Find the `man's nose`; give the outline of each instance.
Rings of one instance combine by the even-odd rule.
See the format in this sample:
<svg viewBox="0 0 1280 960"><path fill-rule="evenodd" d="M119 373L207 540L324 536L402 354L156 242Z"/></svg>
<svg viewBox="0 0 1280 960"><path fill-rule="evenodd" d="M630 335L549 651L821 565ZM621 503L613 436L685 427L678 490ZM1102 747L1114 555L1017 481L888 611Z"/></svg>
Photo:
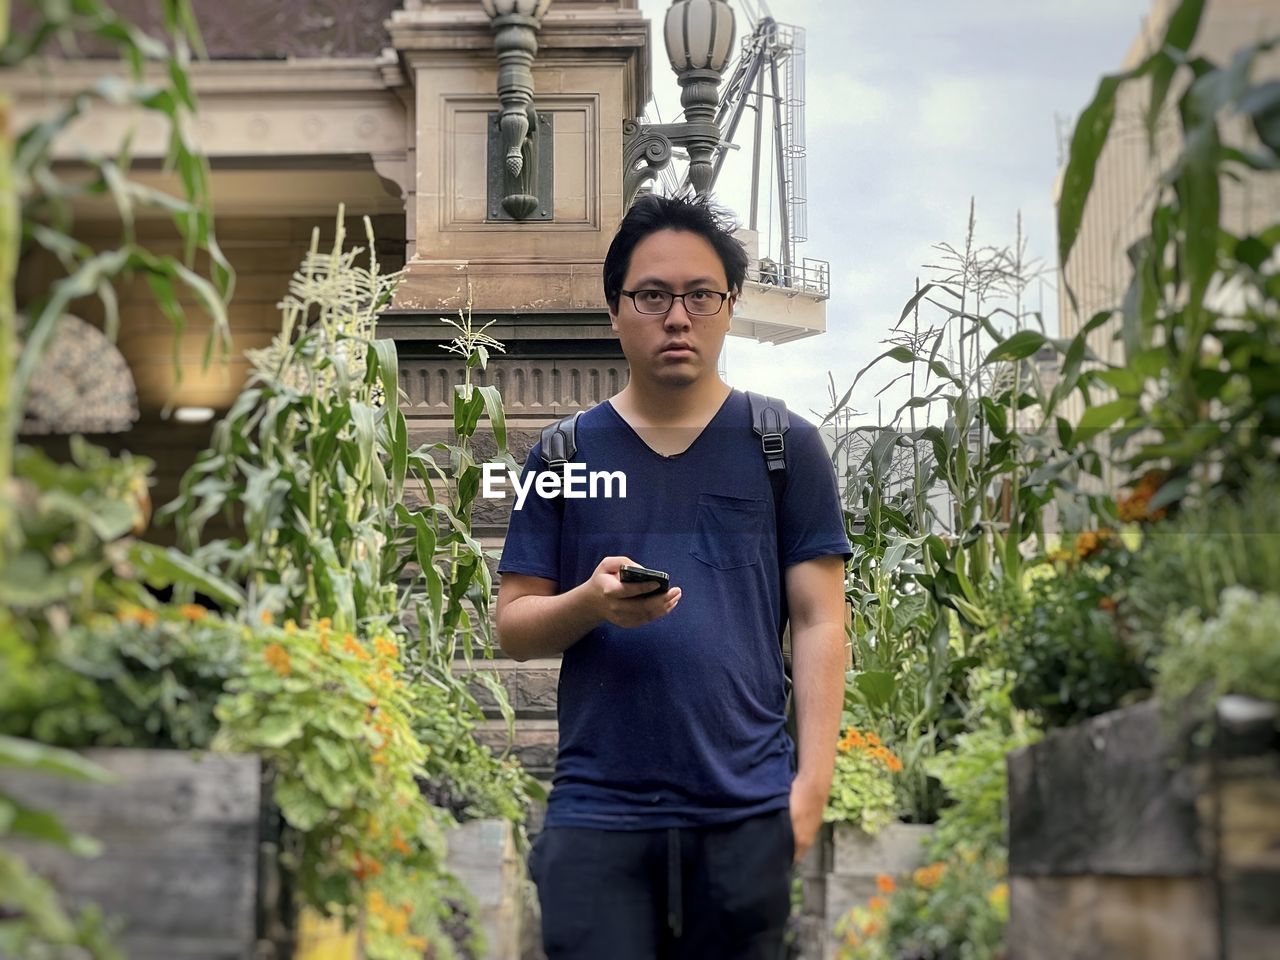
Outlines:
<svg viewBox="0 0 1280 960"><path fill-rule="evenodd" d="M692 327L692 321L685 307L685 302L683 298L676 298L664 319L664 327L673 327L677 329Z"/></svg>

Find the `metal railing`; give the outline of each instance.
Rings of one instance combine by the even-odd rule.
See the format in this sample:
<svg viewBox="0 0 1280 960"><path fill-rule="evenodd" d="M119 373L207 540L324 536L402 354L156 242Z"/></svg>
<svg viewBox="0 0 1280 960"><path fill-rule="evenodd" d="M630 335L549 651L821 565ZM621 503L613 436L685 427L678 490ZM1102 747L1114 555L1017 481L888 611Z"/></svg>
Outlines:
<svg viewBox="0 0 1280 960"><path fill-rule="evenodd" d="M776 286L780 288L810 294L826 299L830 298L830 262L805 257L800 264L793 264L788 267L769 258L764 258L749 263L746 275L747 280L759 284Z"/></svg>

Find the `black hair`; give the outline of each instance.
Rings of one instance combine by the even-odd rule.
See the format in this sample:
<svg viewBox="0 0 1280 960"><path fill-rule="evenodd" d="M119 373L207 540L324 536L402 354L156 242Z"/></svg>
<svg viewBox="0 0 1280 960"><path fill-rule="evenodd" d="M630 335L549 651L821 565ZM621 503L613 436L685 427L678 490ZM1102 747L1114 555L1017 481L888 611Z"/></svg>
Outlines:
<svg viewBox="0 0 1280 960"><path fill-rule="evenodd" d="M618 308L623 283L635 247L648 236L662 230L682 231L695 234L709 241L722 263L731 292L741 292L748 263L748 256L743 246L733 235L734 222L727 212L704 199L686 200L648 194L640 197L625 215L612 241L604 262L603 279L605 298L612 311Z"/></svg>

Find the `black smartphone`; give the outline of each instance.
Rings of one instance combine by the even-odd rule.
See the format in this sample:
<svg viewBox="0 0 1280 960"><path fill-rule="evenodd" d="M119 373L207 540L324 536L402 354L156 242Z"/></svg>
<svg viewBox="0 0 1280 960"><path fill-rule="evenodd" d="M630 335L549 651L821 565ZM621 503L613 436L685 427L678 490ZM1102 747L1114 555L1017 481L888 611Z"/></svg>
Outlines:
<svg viewBox="0 0 1280 960"><path fill-rule="evenodd" d="M636 565L621 565L619 574L621 581L625 583L642 583L647 582L656 584L658 588L640 596L648 596L654 594L666 592L670 585L670 576L665 572Z"/></svg>

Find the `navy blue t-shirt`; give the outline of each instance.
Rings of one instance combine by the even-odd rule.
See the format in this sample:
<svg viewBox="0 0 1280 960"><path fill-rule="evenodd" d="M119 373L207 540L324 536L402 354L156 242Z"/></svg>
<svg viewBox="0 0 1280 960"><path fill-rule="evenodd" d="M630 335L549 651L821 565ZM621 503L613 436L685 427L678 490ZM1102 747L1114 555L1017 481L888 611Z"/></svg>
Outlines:
<svg viewBox="0 0 1280 960"><path fill-rule="evenodd" d="M786 439L787 477L781 512L781 551L777 545L771 489L759 439L752 431L748 397L735 390L687 451L669 458L652 451L607 401L581 415L577 427L577 457L589 471L621 471L626 476L626 498L614 483L613 498L545 499L531 489L522 509L514 510L499 570L554 580L563 592L586 581L604 556L625 555L642 565L667 571L684 595L672 614L629 630L604 621L563 654L558 693L559 749L546 825L644 830L730 822L788 806L795 748L785 730L784 670L778 640L783 605L779 569L825 555L850 555L833 470L816 428L792 413ZM536 446L525 465L525 474L546 469Z"/></svg>

